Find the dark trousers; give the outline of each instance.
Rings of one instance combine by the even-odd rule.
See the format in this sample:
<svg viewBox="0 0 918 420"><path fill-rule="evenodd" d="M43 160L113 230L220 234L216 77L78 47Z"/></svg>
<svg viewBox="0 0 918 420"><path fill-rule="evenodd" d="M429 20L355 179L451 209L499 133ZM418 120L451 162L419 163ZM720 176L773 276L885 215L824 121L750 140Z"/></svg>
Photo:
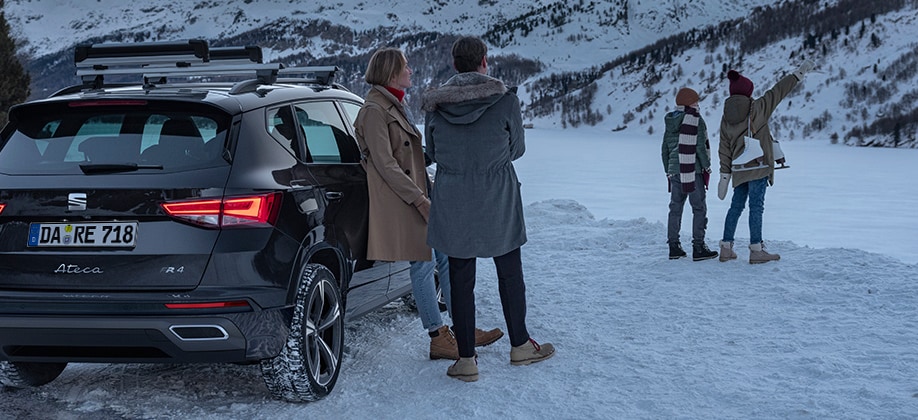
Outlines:
<svg viewBox="0 0 918 420"><path fill-rule="evenodd" d="M705 200L706 192L702 174L696 174L695 187L694 191L689 193L684 193L682 189L682 185L677 175L670 178L670 186L671 200L669 206L667 237L667 241L671 244L680 242L680 234L684 205L687 198L689 200L692 210L693 215L692 244L697 245L704 243L705 234L708 220L706 216L707 209Z"/></svg>
<svg viewBox="0 0 918 420"><path fill-rule="evenodd" d="M473 357L475 353L475 331L476 327L475 316L476 311L474 289L476 281L476 258L469 259L449 257L449 266L451 289L451 302L453 310L453 329L457 340L459 357ZM520 248L506 254L493 258L497 272L499 284L499 293L510 340L512 346L522 345L530 339L525 323L526 309L525 287L522 270Z"/></svg>

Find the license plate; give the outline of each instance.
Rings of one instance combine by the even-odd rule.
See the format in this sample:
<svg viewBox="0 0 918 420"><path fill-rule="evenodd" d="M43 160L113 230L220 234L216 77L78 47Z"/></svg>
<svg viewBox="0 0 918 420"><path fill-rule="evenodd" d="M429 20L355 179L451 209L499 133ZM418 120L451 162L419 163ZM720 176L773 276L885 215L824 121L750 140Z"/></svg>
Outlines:
<svg viewBox="0 0 918 420"><path fill-rule="evenodd" d="M96 223L31 223L28 243L28 247L135 247L137 235L137 222L98 222Z"/></svg>

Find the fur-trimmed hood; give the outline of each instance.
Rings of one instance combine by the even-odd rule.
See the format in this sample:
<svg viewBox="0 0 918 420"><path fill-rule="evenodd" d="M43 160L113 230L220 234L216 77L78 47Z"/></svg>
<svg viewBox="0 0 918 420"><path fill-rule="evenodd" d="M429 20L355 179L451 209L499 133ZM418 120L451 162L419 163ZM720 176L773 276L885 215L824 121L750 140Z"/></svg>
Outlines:
<svg viewBox="0 0 918 420"><path fill-rule="evenodd" d="M508 90L502 81L477 72L468 72L458 74L439 87L430 89L423 94L422 109L426 112L438 112L449 122L455 124L468 124L474 122L487 110L507 94Z"/></svg>

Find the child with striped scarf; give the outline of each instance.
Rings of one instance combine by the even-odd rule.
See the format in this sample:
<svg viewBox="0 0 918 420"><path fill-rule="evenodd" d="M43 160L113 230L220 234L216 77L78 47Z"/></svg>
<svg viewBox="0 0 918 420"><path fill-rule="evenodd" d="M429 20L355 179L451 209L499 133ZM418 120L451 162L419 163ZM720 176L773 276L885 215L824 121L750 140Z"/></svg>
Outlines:
<svg viewBox="0 0 918 420"><path fill-rule="evenodd" d="M686 199L690 202L693 214L692 233L693 261L708 260L718 256L717 252L709 249L705 242L705 236L707 221L706 192L711 171L710 166L710 148L707 136L706 125L699 112L699 94L690 88L681 88L676 95L676 109L665 116L665 126L662 147L662 161L668 180L670 196L667 239L669 246L669 259L677 259L687 256L680 243L680 234L683 210Z"/></svg>

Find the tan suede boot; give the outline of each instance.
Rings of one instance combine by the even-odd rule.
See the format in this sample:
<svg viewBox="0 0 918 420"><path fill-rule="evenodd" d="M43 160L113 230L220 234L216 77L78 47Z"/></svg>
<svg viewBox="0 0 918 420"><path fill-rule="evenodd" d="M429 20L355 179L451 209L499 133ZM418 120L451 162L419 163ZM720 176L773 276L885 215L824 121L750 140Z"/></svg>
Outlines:
<svg viewBox="0 0 918 420"><path fill-rule="evenodd" d="M722 263L730 260L737 259L737 255L733 249L733 242L728 242L720 241L720 248L719 259Z"/></svg>
<svg viewBox="0 0 918 420"><path fill-rule="evenodd" d="M776 261L780 260L780 255L768 253L765 249L764 242L761 243L749 245L750 255L749 260L750 264L754 264L765 263L771 261Z"/></svg>
<svg viewBox="0 0 918 420"><path fill-rule="evenodd" d="M502 337L505 334L498 328L487 331L481 329L475 328L475 346L478 347L490 345Z"/></svg>
<svg viewBox="0 0 918 420"><path fill-rule="evenodd" d="M478 380L479 374L477 364L477 357L461 357L447 369L447 375L465 382L473 382Z"/></svg>
<svg viewBox="0 0 918 420"><path fill-rule="evenodd" d="M530 338L529 341L519 346L512 347L510 353L511 365L526 365L545 360L553 356L555 352L553 345L550 343L539 344L534 340Z"/></svg>
<svg viewBox="0 0 918 420"><path fill-rule="evenodd" d="M453 334L448 326L442 326L437 331L437 335L431 338L429 356L431 360L442 359L446 359L455 360L459 359L457 343Z"/></svg>

